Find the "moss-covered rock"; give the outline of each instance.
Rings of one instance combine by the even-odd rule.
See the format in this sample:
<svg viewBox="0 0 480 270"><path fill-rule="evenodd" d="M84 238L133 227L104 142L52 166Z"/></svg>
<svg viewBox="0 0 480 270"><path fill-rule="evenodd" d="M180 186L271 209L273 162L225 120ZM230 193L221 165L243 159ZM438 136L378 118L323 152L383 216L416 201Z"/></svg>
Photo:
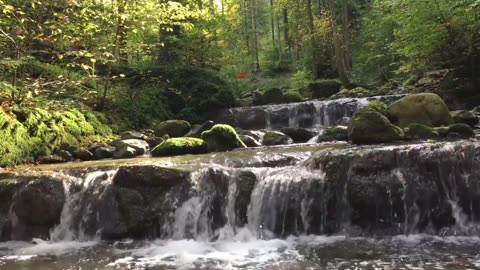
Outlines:
<svg viewBox="0 0 480 270"><path fill-rule="evenodd" d="M189 123L189 122L182 120L168 120L161 123L154 129L155 133L156 136L161 137L167 134L170 138L181 137L188 133L190 131L191 127Z"/></svg>
<svg viewBox="0 0 480 270"><path fill-rule="evenodd" d="M448 127L435 127L434 129L439 135L439 136L443 138L447 136L448 134L448 129L449 131Z"/></svg>
<svg viewBox="0 0 480 270"><path fill-rule="evenodd" d="M286 103L290 103L301 102L303 101L303 97L302 96L299 92L293 91L287 91L283 96L283 102Z"/></svg>
<svg viewBox="0 0 480 270"><path fill-rule="evenodd" d="M450 114L452 117L455 123L463 123L473 127L479 123L479 119L478 118L475 114L470 111L462 110L458 110L456 111L451 111Z"/></svg>
<svg viewBox="0 0 480 270"><path fill-rule="evenodd" d="M181 138L171 138L166 140L152 150L152 156L158 157L161 156L170 156L192 154L202 154L208 152L208 147L205 141L198 138L185 137Z"/></svg>
<svg viewBox="0 0 480 270"><path fill-rule="evenodd" d="M364 108L356 112L351 119L348 128L348 137L354 144L365 144L386 143L403 140L402 139L404 135L401 129L390 122L387 117L376 111L368 108Z"/></svg>
<svg viewBox="0 0 480 270"><path fill-rule="evenodd" d="M343 126L338 126L334 127L330 127L325 129L322 134L318 137L317 142L322 143L320 142L340 141L347 141L348 139L348 131L347 127Z"/></svg>
<svg viewBox="0 0 480 270"><path fill-rule="evenodd" d="M330 99L347 98L359 98L371 96L375 95L375 93L364 88L360 87L357 87L353 89L343 89L341 90L336 94L330 97Z"/></svg>
<svg viewBox="0 0 480 270"><path fill-rule="evenodd" d="M410 124L405 130L405 134L407 138L412 139L438 139L440 136L438 132L433 128L425 125L419 124Z"/></svg>
<svg viewBox="0 0 480 270"><path fill-rule="evenodd" d="M308 88L308 90L310 94L312 99L316 99L327 98L338 93L343 85L337 80L328 79L326 80L320 80L313 82L309 83Z"/></svg>
<svg viewBox="0 0 480 270"><path fill-rule="evenodd" d="M448 125L452 124L453 120L446 105L438 95L430 93L424 93L422 94L409 95L391 104L388 108L388 115L393 124L403 128L407 127L411 124L416 123L432 127Z"/></svg>
<svg viewBox="0 0 480 270"><path fill-rule="evenodd" d="M267 131L264 136L263 139L263 145L269 146L274 145L282 145L291 144L293 141L290 137L285 134L281 132L275 131Z"/></svg>
<svg viewBox="0 0 480 270"><path fill-rule="evenodd" d="M278 104L283 103L284 99L283 92L281 89L277 88L270 88L265 91L262 96L263 104Z"/></svg>
<svg viewBox="0 0 480 270"><path fill-rule="evenodd" d="M463 138L469 138L474 136L475 134L473 130L469 125L462 123L457 123L455 124L449 125L448 128L447 136L452 133L456 133L460 135L462 139Z"/></svg>
<svg viewBox="0 0 480 270"><path fill-rule="evenodd" d="M201 136L203 140L207 143L209 150L214 151L228 151L237 148L246 148L246 146L240 138L234 128L228 125L222 124L218 124L213 126L210 130L203 132Z"/></svg>
<svg viewBox="0 0 480 270"><path fill-rule="evenodd" d="M213 121L209 120L200 125L193 127L192 128L185 136L186 137L190 137L201 138L201 136L203 132L211 129L215 124Z"/></svg>
<svg viewBox="0 0 480 270"><path fill-rule="evenodd" d="M282 128L280 131L291 138L292 139L294 143L303 143L307 142L312 138L317 135L317 132L308 129L302 128L292 128L288 127L286 128Z"/></svg>
<svg viewBox="0 0 480 270"><path fill-rule="evenodd" d="M384 103L380 101L376 100L374 100L369 102L368 107L369 108L378 112L382 114L383 115L388 116L388 106Z"/></svg>

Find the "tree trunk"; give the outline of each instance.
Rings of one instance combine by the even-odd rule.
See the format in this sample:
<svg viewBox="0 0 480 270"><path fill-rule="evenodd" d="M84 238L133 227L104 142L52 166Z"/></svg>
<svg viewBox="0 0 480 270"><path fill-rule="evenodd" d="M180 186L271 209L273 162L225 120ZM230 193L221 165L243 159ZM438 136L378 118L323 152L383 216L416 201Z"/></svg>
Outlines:
<svg viewBox="0 0 480 270"><path fill-rule="evenodd" d="M253 42L253 47L254 67L254 72L256 73L260 71L259 56L258 40L257 31L257 4L256 0L251 0L251 12L252 22Z"/></svg>
<svg viewBox="0 0 480 270"><path fill-rule="evenodd" d="M127 5L127 0L118 0L117 3L117 9L118 17L117 21L116 38L116 54L117 62L125 64L128 63L128 55L126 51L127 45L127 38L126 23L124 19L121 16L125 14L125 10Z"/></svg>
<svg viewBox="0 0 480 270"><path fill-rule="evenodd" d="M350 74L352 69L350 61L350 56L349 35L349 26L350 22L349 15L349 11L348 0L343 0L343 53L343 62L346 74Z"/></svg>
<svg viewBox="0 0 480 270"><path fill-rule="evenodd" d="M273 47L276 47L275 36L275 25L274 21L275 15L274 8L274 4L273 0L270 0L271 12L271 27L272 43Z"/></svg>
<svg viewBox="0 0 480 270"><path fill-rule="evenodd" d="M345 62L343 59L344 58L344 54L342 49L342 45L338 31L336 12L335 0L330 0L329 5L330 10L331 14L331 24L333 37L334 53L334 57L336 69L340 79L343 85L349 85L349 79L344 66Z"/></svg>
<svg viewBox="0 0 480 270"><path fill-rule="evenodd" d="M314 79L318 78L317 58L316 49L316 45L315 40L313 36L314 32L314 22L312 10L312 0L307 0L307 7L308 23L310 38L311 53L312 67L312 75Z"/></svg>
<svg viewBox="0 0 480 270"><path fill-rule="evenodd" d="M288 17L288 12L287 8L283 8L283 27L284 43L287 50L290 50L291 44L291 39L290 41L288 30L289 32Z"/></svg>

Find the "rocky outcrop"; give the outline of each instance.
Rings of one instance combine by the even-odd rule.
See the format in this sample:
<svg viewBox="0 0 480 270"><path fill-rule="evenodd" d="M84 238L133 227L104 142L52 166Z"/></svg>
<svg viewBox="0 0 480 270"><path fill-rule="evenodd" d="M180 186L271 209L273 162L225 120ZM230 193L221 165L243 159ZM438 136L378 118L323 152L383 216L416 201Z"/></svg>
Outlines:
<svg viewBox="0 0 480 270"><path fill-rule="evenodd" d="M284 145L292 143L292 139L290 137L283 133L276 131L270 131L266 132L263 138L263 145L269 146L276 145Z"/></svg>

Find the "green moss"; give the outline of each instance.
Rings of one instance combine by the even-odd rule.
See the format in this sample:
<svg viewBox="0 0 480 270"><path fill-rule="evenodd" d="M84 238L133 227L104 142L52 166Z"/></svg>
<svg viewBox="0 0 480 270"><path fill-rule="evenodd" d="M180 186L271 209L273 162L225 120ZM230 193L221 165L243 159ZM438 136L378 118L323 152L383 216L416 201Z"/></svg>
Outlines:
<svg viewBox="0 0 480 270"><path fill-rule="evenodd" d="M348 137L353 143L360 144L369 144L393 142L402 140L404 135L402 130L389 122L388 118L374 110L368 108L364 108L356 112L351 119L348 128Z"/></svg>
<svg viewBox="0 0 480 270"><path fill-rule="evenodd" d="M369 108L382 114L383 115L387 116L388 113L387 112L388 106L384 103L380 101L376 100L372 100L374 101L369 102L368 107Z"/></svg>
<svg viewBox="0 0 480 270"><path fill-rule="evenodd" d="M434 129L440 136L441 137L446 137L448 135L448 131L449 131L448 127L435 127Z"/></svg>
<svg viewBox="0 0 480 270"><path fill-rule="evenodd" d="M171 138L166 140L152 150L152 156L158 157L161 156L170 156L192 154L200 154L208 152L208 147L205 141L201 139L188 137L184 137L182 138Z"/></svg>
<svg viewBox="0 0 480 270"><path fill-rule="evenodd" d="M277 88L270 88L265 91L262 96L263 104L279 104L283 102L283 92L281 89Z"/></svg>
<svg viewBox="0 0 480 270"><path fill-rule="evenodd" d="M242 142L234 128L228 125L218 124L213 126L209 131L204 131L201 135L202 139L204 139L208 145L209 149L213 151L228 151L237 148L246 148L245 144Z"/></svg>
<svg viewBox="0 0 480 270"><path fill-rule="evenodd" d="M405 132L407 137L411 139L437 139L440 137L439 132L432 128L425 125L419 124L412 124L410 125L409 125Z"/></svg>
<svg viewBox="0 0 480 270"><path fill-rule="evenodd" d="M93 136L99 136L104 137L112 133L105 124L98 122L98 130L103 130L103 134L97 131L87 120L81 112L75 109L67 110L64 112L53 112L40 108L34 108L32 109L26 109L16 112L19 117L20 121L12 115L8 115L2 110L0 110L0 139L0 166L8 166L21 163L31 162L39 156L50 155L63 144L67 144L76 147L89 140Z"/></svg>

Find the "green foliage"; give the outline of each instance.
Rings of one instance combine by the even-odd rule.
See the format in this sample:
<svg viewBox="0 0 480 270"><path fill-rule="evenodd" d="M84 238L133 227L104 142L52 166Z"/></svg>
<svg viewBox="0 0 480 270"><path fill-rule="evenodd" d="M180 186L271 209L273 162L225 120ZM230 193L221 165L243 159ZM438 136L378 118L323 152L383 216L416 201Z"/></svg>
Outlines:
<svg viewBox="0 0 480 270"><path fill-rule="evenodd" d="M0 141L0 166L7 166L27 162L31 162L35 158L44 155L48 155L52 154L54 150L59 149L61 145L65 144L70 146L77 147L92 140L97 139L105 140L107 136L111 136L111 130L103 123L93 116L89 118L94 125L87 121L83 113L75 109L66 110L62 112L52 112L38 107L15 112L17 116L7 114L0 108L0 135L4 140Z"/></svg>

